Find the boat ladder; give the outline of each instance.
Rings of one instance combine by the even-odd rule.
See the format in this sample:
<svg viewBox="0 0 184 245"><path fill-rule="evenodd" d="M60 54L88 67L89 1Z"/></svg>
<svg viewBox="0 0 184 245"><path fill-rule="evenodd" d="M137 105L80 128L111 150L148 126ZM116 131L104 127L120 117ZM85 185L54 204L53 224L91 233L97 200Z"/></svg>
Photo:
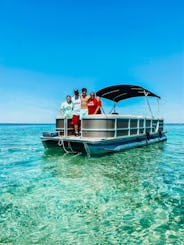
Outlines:
<svg viewBox="0 0 184 245"><path fill-rule="evenodd" d="M62 144L63 148L66 153L74 154L78 153L77 152L73 150L70 142L68 140L67 142L63 141ZM64 144L67 143L67 146Z"/></svg>

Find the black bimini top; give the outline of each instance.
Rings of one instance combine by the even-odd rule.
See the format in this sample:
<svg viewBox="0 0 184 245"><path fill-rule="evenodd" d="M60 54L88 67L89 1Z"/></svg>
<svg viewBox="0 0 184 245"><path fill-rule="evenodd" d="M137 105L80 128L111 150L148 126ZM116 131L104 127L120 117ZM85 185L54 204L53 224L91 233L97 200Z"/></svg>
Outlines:
<svg viewBox="0 0 184 245"><path fill-rule="evenodd" d="M144 96L149 96L156 97L160 99L160 97L146 89L142 87L133 85L117 85L113 86L110 86L97 91L96 95L100 97L105 98L111 100L115 102L119 102L121 100L128 99L128 98Z"/></svg>

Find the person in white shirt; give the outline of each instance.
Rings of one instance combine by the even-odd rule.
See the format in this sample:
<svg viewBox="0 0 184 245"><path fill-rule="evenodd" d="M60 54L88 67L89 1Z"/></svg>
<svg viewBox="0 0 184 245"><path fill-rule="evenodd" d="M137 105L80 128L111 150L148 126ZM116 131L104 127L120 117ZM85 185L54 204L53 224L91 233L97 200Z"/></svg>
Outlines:
<svg viewBox="0 0 184 245"><path fill-rule="evenodd" d="M62 103L60 107L60 111L63 116L67 118L72 118L73 114L73 104L71 98L71 96L69 95L66 96L66 101Z"/></svg>
<svg viewBox="0 0 184 245"><path fill-rule="evenodd" d="M79 130L80 118L79 120L80 115L81 105L81 101L78 89L75 89L74 92L74 96L72 98L73 108L73 112L72 121L74 126L75 136L79 136Z"/></svg>

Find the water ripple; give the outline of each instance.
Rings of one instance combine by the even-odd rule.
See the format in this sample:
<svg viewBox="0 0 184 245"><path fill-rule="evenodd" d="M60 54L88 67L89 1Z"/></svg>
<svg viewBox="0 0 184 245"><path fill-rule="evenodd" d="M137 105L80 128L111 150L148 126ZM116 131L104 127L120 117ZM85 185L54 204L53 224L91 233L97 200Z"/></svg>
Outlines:
<svg viewBox="0 0 184 245"><path fill-rule="evenodd" d="M18 245L31 244L131 244L184 244L184 143L183 139L184 133L184 126L167 125L168 137L167 142L98 158L88 158L84 156L73 157L66 155L62 155L58 152L44 152L39 137L42 131L53 131L54 125L27 125L7 126L0 126L2 134L0 138L0 227L0 244L14 244Z"/></svg>

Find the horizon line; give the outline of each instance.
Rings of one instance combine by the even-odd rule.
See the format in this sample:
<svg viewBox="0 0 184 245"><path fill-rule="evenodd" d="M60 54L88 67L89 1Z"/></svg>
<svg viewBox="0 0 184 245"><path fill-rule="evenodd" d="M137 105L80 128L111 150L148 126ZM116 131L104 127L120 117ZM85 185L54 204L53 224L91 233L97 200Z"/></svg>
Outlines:
<svg viewBox="0 0 184 245"><path fill-rule="evenodd" d="M1 123L0 121L0 125L48 125L57 124L55 122L51 123L37 123L31 122L33 123L29 122L31 123L18 122L8 123L9 122L5 123ZM167 122L164 124L184 124L184 122Z"/></svg>

